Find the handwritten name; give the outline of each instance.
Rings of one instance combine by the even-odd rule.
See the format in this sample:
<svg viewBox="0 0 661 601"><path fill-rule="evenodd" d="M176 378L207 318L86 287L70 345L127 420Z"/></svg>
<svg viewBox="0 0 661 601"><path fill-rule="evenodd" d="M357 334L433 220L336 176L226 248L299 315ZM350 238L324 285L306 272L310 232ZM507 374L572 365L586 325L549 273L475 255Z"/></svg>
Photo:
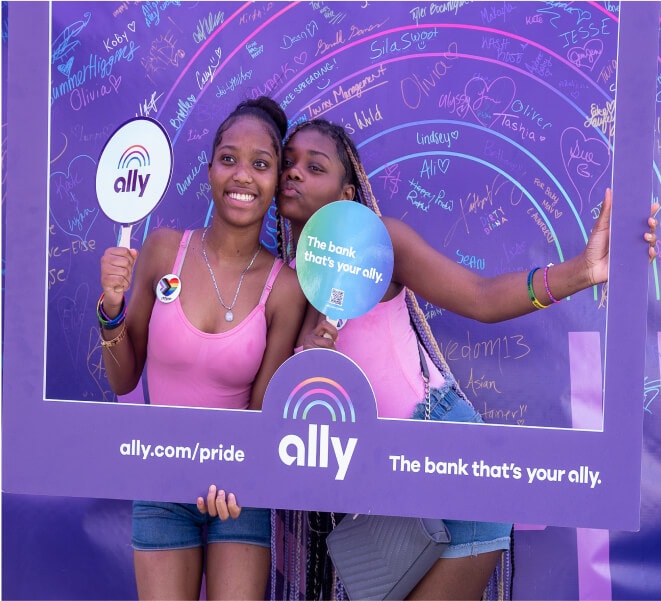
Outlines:
<svg viewBox="0 0 661 601"><path fill-rule="evenodd" d="M242 65L239 72L233 75L223 84L217 85L216 98L220 98L228 93L233 92L246 81L250 80L253 76L253 70L244 71Z"/></svg>
<svg viewBox="0 0 661 601"><path fill-rule="evenodd" d="M319 27L316 21L313 20L306 24L303 30L292 35L284 34L282 38L282 42L281 49L288 49L292 47L297 43L305 39L312 39L318 31Z"/></svg>
<svg viewBox="0 0 661 601"><path fill-rule="evenodd" d="M198 44L206 40L210 34L224 22L224 11L219 11L215 13L211 12L205 17L198 20L197 27L193 34L193 39L196 44Z"/></svg>
<svg viewBox="0 0 661 601"><path fill-rule="evenodd" d="M340 104L355 98L361 98L363 94L376 88L388 82L382 79L386 71L386 66L380 65L374 71L346 88L341 84L329 91L330 98L326 98L319 103L308 105L303 109L309 113L310 118L318 117L329 111Z"/></svg>
<svg viewBox="0 0 661 601"><path fill-rule="evenodd" d="M187 98L178 100L177 105L177 110L175 116L169 119L169 123L177 130L184 124L196 102L196 97L190 94Z"/></svg>
<svg viewBox="0 0 661 601"><path fill-rule="evenodd" d="M429 191L422 186L418 181L411 178L408 182L411 189L407 194L407 200L415 207L427 213L432 206L439 206L443 209L449 211L453 210L454 200L446 200L446 191L442 189L435 193Z"/></svg>
<svg viewBox="0 0 661 601"><path fill-rule="evenodd" d="M454 130L447 132L432 130L431 132L424 134L416 131L416 144L424 146L445 146L449 149L452 145L452 142L459 139L459 130Z"/></svg>
<svg viewBox="0 0 661 601"><path fill-rule="evenodd" d="M451 0L451 1L439 3L433 2L423 6L417 6L409 10L409 14L416 24L419 24L420 20L430 17L437 14L441 14L453 12L456 16L460 8L470 3L474 0Z"/></svg>
<svg viewBox="0 0 661 601"><path fill-rule="evenodd" d="M190 172L182 182L177 182L176 187L179 194L183 196L202 170L208 167L209 160L207 156L206 151L202 151L197 157L198 163L192 168Z"/></svg>
<svg viewBox="0 0 661 601"><path fill-rule="evenodd" d="M66 81L52 87L51 92L51 104L64 95L83 85L89 81L98 78L108 78L112 73L114 66L123 61L130 62L135 58L135 53L140 47L135 45L132 39L127 45L120 48L113 54L105 58L100 57L96 54L90 55L87 64L77 71L69 76Z"/></svg>
<svg viewBox="0 0 661 601"><path fill-rule="evenodd" d="M383 57L401 54L406 52L410 48L418 50L425 50L429 42L438 36L438 28L434 27L433 29L408 32L403 33L399 38L392 38L388 36L384 39L375 40L370 45L370 52L369 56L370 60L377 60Z"/></svg>
<svg viewBox="0 0 661 601"><path fill-rule="evenodd" d="M274 4L273 2L268 2L259 6L259 8L255 7L252 11L243 13L240 18L239 24L243 25L255 22L265 17L268 12L273 8Z"/></svg>
<svg viewBox="0 0 661 601"><path fill-rule="evenodd" d="M162 93L157 95L157 91L153 91L149 99L145 99L139 106L139 113L136 113L136 116L148 116L152 113L158 113L157 101L160 99L163 94Z"/></svg>
<svg viewBox="0 0 661 601"><path fill-rule="evenodd" d="M92 103L100 98L113 94L117 94L122 80L122 76L117 76L111 75L108 79L108 84L102 84L96 88L91 90L84 87L74 89L70 95L70 106L74 111L78 111Z"/></svg>
<svg viewBox="0 0 661 601"><path fill-rule="evenodd" d="M502 19L503 22L506 22L511 13L516 9L513 4L509 2L505 2L501 5L491 6L491 7L482 9L480 13L483 24L491 24L493 21Z"/></svg>
<svg viewBox="0 0 661 601"><path fill-rule="evenodd" d="M413 109L417 109L420 105L423 97L429 97L430 93L435 89L437 84L448 72L452 65L451 63L458 58L458 48L456 43L452 42L440 60L436 61L433 66L426 74L420 75L414 73L409 77L402 79L400 86L403 100L406 106Z"/></svg>
<svg viewBox="0 0 661 601"><path fill-rule="evenodd" d="M161 15L164 11L172 6L180 6L181 2L178 0L166 1L168 0L161 0L159 1L147 1L141 3L142 10L146 25L149 27L152 25L157 25L160 23Z"/></svg>
<svg viewBox="0 0 661 601"><path fill-rule="evenodd" d="M560 38L564 39L563 49L582 41L594 38L598 36L606 36L610 35L608 28L610 19L606 18L603 18L600 24L592 22L588 23L584 26L579 27L560 34Z"/></svg>
<svg viewBox="0 0 661 601"><path fill-rule="evenodd" d="M336 25L342 22L348 14L342 11L337 11L332 8L325 2L314 2L310 2L309 4L313 10L318 12L328 23Z"/></svg>
<svg viewBox="0 0 661 601"><path fill-rule="evenodd" d="M214 55L209 60L208 67L202 72L196 71L196 82L200 90L203 90L213 79L215 72L219 68L222 56L222 49L218 47L214 51Z"/></svg>
<svg viewBox="0 0 661 601"><path fill-rule="evenodd" d="M527 209L527 213L540 230L548 243L551 244L555 242L555 237L544 220L539 214L532 206Z"/></svg>
<svg viewBox="0 0 661 601"><path fill-rule="evenodd" d="M601 129L602 133L607 134L610 139L614 136L615 118L615 100L611 101L608 101L604 107L600 107L593 103L591 104L590 115L584 122L584 126L587 128L593 127Z"/></svg>
<svg viewBox="0 0 661 601"><path fill-rule="evenodd" d="M439 346L447 361L465 360L469 362L483 358L489 359L496 358L498 367L502 374L502 361L518 360L526 356L532 351L523 334L511 334L489 339L474 341L468 329L463 340L456 340L450 339L444 344L439 340Z"/></svg>

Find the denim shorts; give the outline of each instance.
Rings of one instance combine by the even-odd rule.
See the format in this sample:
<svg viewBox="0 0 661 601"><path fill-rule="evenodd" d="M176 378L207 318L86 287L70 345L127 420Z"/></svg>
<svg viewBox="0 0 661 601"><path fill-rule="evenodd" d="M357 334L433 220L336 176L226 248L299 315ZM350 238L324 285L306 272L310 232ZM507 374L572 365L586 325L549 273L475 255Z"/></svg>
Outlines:
<svg viewBox="0 0 661 601"><path fill-rule="evenodd" d="M224 521L200 512L195 504L188 504L134 501L132 523L132 544L134 549L145 551L183 549L204 546L205 543L228 542L239 542L270 548L271 526L270 520L271 510L267 509L243 507L240 515L237 519L230 518Z"/></svg>
<svg viewBox="0 0 661 601"><path fill-rule="evenodd" d="M509 550L512 527L511 523L444 520L451 536L451 541L441 557L446 558L454 558L470 556L497 550ZM481 416L468 402L457 393L454 386L451 382L446 384L441 388L432 388L430 392L430 419L439 421L483 423ZM412 416L415 419L425 419L425 402L418 404Z"/></svg>

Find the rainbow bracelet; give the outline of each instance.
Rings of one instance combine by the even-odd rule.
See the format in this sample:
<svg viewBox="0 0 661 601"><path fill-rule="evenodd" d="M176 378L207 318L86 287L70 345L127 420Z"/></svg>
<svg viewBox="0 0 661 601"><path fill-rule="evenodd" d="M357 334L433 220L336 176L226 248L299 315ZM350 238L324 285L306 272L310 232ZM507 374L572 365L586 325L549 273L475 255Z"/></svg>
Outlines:
<svg viewBox="0 0 661 601"><path fill-rule="evenodd" d="M527 279L527 284L528 294L531 301L533 305L536 309L543 309L547 308L551 306L551 304L547 305L543 305L537 298L534 292L533 287L533 277L536 271L540 270L540 267L534 267L529 273Z"/></svg>
<svg viewBox="0 0 661 601"><path fill-rule="evenodd" d="M126 305L125 300L123 297L119 314L114 318L108 317L103 308L104 293L102 293L97 304L97 317L101 327L106 330L111 330L116 328L122 324L126 317Z"/></svg>
<svg viewBox="0 0 661 601"><path fill-rule="evenodd" d="M553 264L551 263L544 268L543 277L544 282L545 290L549 298L553 303L558 303L562 301L555 298L552 294L549 287L548 280L548 273L549 269Z"/></svg>

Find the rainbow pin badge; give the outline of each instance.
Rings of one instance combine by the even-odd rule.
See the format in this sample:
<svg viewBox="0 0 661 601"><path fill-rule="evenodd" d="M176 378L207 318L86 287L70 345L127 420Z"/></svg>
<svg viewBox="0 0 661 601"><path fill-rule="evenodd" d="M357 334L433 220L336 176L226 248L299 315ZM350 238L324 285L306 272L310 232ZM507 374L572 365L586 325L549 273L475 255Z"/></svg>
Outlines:
<svg viewBox="0 0 661 601"><path fill-rule="evenodd" d="M166 304L174 301L179 295L181 291L181 281L178 275L174 274L167 274L160 279L157 285L156 292L156 296L159 301Z"/></svg>

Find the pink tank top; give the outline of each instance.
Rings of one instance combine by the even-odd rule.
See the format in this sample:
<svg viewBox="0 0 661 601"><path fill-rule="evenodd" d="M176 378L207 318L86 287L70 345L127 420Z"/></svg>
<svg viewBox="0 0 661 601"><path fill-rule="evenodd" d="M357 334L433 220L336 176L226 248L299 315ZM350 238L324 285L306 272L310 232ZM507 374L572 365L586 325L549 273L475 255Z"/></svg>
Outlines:
<svg viewBox="0 0 661 601"><path fill-rule="evenodd" d="M246 409L249 403L252 384L261 364L266 345L267 328L265 314L265 305L272 286L283 264L279 258L275 259L258 304L243 321L229 331L221 333L206 333L193 326L184 314L179 299L167 304L155 301L150 321L147 354L147 386L150 404L161 405L211 408ZM173 270L174 274L179 275L187 250L192 230L186 230L183 235Z"/></svg>
<svg viewBox="0 0 661 601"><path fill-rule="evenodd" d="M424 385L421 373L421 367L416 335L411 325L406 300L406 289L402 289L398 295L389 301L381 302L365 315L349 320L339 331L336 349L351 358L364 371L374 390L380 417L397 418L410 418L417 404L424 400ZM427 363L430 374L430 386L441 387L445 378L427 356Z"/></svg>

